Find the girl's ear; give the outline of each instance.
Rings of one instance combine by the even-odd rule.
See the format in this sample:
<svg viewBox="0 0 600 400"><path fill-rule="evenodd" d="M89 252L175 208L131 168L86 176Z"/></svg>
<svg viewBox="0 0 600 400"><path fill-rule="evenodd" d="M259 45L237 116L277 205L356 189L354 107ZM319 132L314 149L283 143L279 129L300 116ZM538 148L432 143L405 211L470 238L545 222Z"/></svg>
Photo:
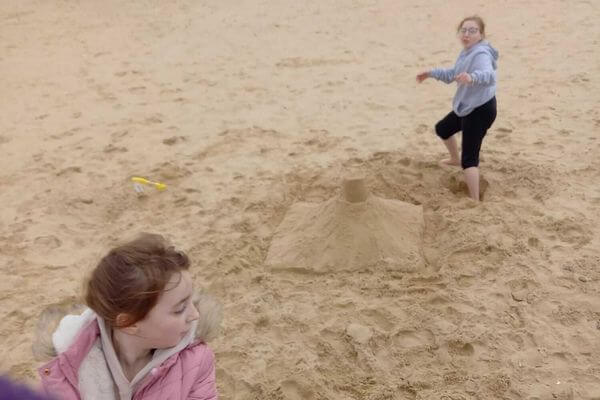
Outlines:
<svg viewBox="0 0 600 400"><path fill-rule="evenodd" d="M115 319L116 327L117 328L126 333L131 335L135 335L138 331L139 327L137 323L129 324L131 317L129 314L123 313L119 313Z"/></svg>

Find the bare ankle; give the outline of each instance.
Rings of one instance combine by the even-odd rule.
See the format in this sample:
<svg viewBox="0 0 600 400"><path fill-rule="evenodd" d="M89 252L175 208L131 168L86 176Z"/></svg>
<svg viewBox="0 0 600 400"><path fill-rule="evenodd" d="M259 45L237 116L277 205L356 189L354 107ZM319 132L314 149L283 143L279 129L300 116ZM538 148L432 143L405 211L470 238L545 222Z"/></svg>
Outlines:
<svg viewBox="0 0 600 400"><path fill-rule="evenodd" d="M440 161L440 165L451 166L460 166L461 164L460 160L448 159L444 159Z"/></svg>

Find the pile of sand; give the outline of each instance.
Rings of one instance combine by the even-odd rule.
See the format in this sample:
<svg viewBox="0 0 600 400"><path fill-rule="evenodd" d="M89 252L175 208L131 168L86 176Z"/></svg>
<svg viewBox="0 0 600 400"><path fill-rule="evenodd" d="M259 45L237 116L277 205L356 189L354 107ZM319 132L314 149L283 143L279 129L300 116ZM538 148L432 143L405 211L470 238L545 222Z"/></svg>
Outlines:
<svg viewBox="0 0 600 400"><path fill-rule="evenodd" d="M404 271L414 271L422 267L421 249L423 217L422 207L396 200L390 200L370 195L363 201L352 202L345 198L343 193L320 204L310 203L296 203L290 208L283 221L276 231L266 259L266 264L275 269L301 269L317 272L352 271L369 269L373 267L382 267Z"/></svg>

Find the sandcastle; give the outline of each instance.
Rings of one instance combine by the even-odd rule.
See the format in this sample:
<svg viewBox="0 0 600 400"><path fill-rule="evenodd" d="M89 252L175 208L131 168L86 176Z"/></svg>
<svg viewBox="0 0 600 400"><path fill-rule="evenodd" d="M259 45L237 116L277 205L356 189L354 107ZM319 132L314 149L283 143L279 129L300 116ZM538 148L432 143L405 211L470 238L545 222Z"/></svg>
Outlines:
<svg viewBox="0 0 600 400"><path fill-rule="evenodd" d="M322 203L295 203L288 211L284 219L275 232L266 260L267 267L273 269L305 270L321 273L364 270L375 267L383 267L400 271L416 271L423 267L423 258L421 252L423 225L423 207L399 201L381 198L370 194L366 186L364 176L354 175L343 180L341 194Z"/></svg>

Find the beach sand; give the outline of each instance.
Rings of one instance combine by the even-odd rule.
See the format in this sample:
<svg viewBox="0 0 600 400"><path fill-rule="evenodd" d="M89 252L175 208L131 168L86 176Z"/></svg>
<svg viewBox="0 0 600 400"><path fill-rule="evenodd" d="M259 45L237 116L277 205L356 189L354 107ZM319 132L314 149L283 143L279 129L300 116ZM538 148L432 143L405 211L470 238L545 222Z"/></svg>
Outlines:
<svg viewBox="0 0 600 400"><path fill-rule="evenodd" d="M186 1L94 2L22 0L0 4L0 274L0 371L33 385L38 384L31 347L38 315L50 303L77 301L85 275L111 246L142 231L163 233L192 257L195 285L218 297L225 307L222 333L210 344L216 353L218 386L222 399L600 399L600 183L600 120L599 5L592 1L565 2L556 0L484 2L435 0L422 4L394 1ZM294 203L322 203L337 196L347 171L361 171L373 196L422 207L422 233L417 242L423 265L410 271L391 264L318 269L270 268L265 262L274 234ZM482 204L476 205L464 196L460 170L438 167L444 149L433 133L433 125L449 111L455 86L428 80L417 86L414 75L433 66L451 66L460 50L454 31L462 16L478 12L487 22L488 38L499 51L498 117L483 144L481 170L487 185ZM129 180L136 175L167 183L165 192L147 188L145 197L138 198Z"/></svg>

